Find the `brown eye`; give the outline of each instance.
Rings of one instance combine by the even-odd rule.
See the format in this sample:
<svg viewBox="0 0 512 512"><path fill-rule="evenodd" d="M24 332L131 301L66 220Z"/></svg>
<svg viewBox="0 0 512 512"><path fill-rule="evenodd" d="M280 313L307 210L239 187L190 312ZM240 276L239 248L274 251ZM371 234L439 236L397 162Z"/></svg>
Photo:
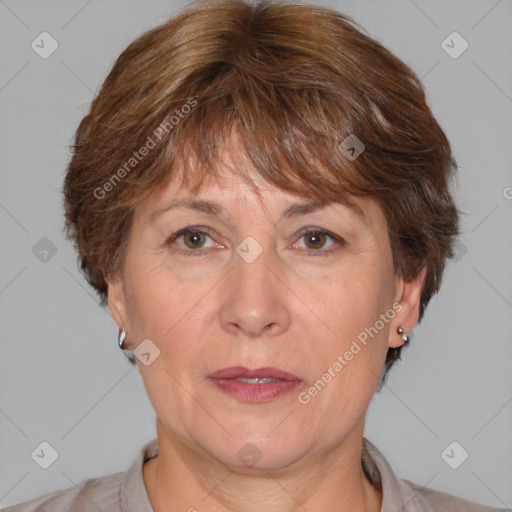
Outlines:
<svg viewBox="0 0 512 512"><path fill-rule="evenodd" d="M326 234L320 231L310 231L304 234L304 239L307 247L311 249L315 249L322 248L326 241Z"/></svg>
<svg viewBox="0 0 512 512"><path fill-rule="evenodd" d="M170 235L163 244L163 247L168 247L174 252L187 255L202 256L206 255L206 250L214 248L214 242L211 235L207 233L211 230L208 228L191 227L189 228L185 228Z"/></svg>
<svg viewBox="0 0 512 512"><path fill-rule="evenodd" d="M181 236L183 236L183 240L186 246L191 249L197 249L202 247L205 242L206 237L205 233L198 231L188 231Z"/></svg>
<svg viewBox="0 0 512 512"><path fill-rule="evenodd" d="M344 246L345 242L341 237L319 228L311 228L311 227L303 230L300 235L299 241L294 244L295 248L301 249L301 253L308 257L327 256L335 254L337 250Z"/></svg>

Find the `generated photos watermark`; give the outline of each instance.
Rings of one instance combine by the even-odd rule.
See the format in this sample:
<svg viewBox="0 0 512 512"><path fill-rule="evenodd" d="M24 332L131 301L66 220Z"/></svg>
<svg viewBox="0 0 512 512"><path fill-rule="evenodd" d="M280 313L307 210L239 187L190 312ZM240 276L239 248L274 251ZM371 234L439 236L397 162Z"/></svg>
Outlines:
<svg viewBox="0 0 512 512"><path fill-rule="evenodd" d="M381 314L379 318L373 325L362 330L352 342L350 348L345 351L343 355L339 355L334 363L323 373L321 377L317 380L306 390L298 394L298 399L301 404L306 405L325 388L330 381L337 376L362 349L361 345L366 346L369 340L369 337L373 339L395 316L397 312L401 311L404 307L399 303L394 303L392 307L385 312Z"/></svg>
<svg viewBox="0 0 512 512"><path fill-rule="evenodd" d="M174 115L160 123L158 127L153 130L152 134L148 136L144 144L138 150L133 152L131 157L123 163L111 177L101 186L95 188L93 193L95 198L99 200L104 199L110 191L138 165L162 139L165 134L169 134L181 121L191 113L193 109L197 106L198 102L194 97L188 97L186 103L174 111Z"/></svg>

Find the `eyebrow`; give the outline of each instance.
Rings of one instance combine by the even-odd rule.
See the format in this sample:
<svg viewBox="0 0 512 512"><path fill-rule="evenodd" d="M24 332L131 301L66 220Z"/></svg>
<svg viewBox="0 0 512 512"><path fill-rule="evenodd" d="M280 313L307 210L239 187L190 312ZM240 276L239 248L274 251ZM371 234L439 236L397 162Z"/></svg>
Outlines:
<svg viewBox="0 0 512 512"><path fill-rule="evenodd" d="M172 200L163 207L154 211L150 216L150 222L153 222L159 215L170 210L180 208L184 208L210 215L221 216L226 216L227 212L223 206L217 202L190 198L178 198ZM368 221L362 209L356 204L340 203L324 200L308 200L294 203L288 206L283 212L280 220L287 218L294 218L315 212L333 204L342 204L351 210L367 225Z"/></svg>

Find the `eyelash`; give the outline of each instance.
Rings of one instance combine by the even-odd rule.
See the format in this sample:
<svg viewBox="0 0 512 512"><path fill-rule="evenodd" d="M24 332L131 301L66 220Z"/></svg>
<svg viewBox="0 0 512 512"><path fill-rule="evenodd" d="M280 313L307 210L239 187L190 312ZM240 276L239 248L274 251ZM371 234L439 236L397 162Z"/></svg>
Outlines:
<svg viewBox="0 0 512 512"><path fill-rule="evenodd" d="M191 233L205 234L211 238L209 233L210 229L209 228L199 227L188 227L171 234L166 240L163 245L163 247L168 247L181 236ZM317 228L308 228L301 230L299 240L310 233L314 233L323 235L339 246L343 246L345 242L343 239L325 230ZM326 250L318 249L316 250L304 250L307 257L319 257L328 256L337 249L330 249ZM183 254L187 256L204 256L204 249L197 249L197 250L178 248L173 248L172 250L177 253Z"/></svg>

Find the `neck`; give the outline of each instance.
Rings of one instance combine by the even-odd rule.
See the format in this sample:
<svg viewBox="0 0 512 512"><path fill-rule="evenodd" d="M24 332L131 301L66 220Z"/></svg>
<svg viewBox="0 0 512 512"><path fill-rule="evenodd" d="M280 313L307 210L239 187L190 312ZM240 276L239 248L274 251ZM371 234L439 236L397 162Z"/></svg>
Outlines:
<svg viewBox="0 0 512 512"><path fill-rule="evenodd" d="M163 426L157 423L159 455L145 464L143 468L144 483L154 512L172 511L223 512L239 510L246 512L276 511L297 512L307 510L317 510L343 512L381 512L382 491L373 487L364 475L361 464L362 430L354 432L335 447L313 461L298 461L291 466L275 470L240 469L228 467L163 431Z"/></svg>

